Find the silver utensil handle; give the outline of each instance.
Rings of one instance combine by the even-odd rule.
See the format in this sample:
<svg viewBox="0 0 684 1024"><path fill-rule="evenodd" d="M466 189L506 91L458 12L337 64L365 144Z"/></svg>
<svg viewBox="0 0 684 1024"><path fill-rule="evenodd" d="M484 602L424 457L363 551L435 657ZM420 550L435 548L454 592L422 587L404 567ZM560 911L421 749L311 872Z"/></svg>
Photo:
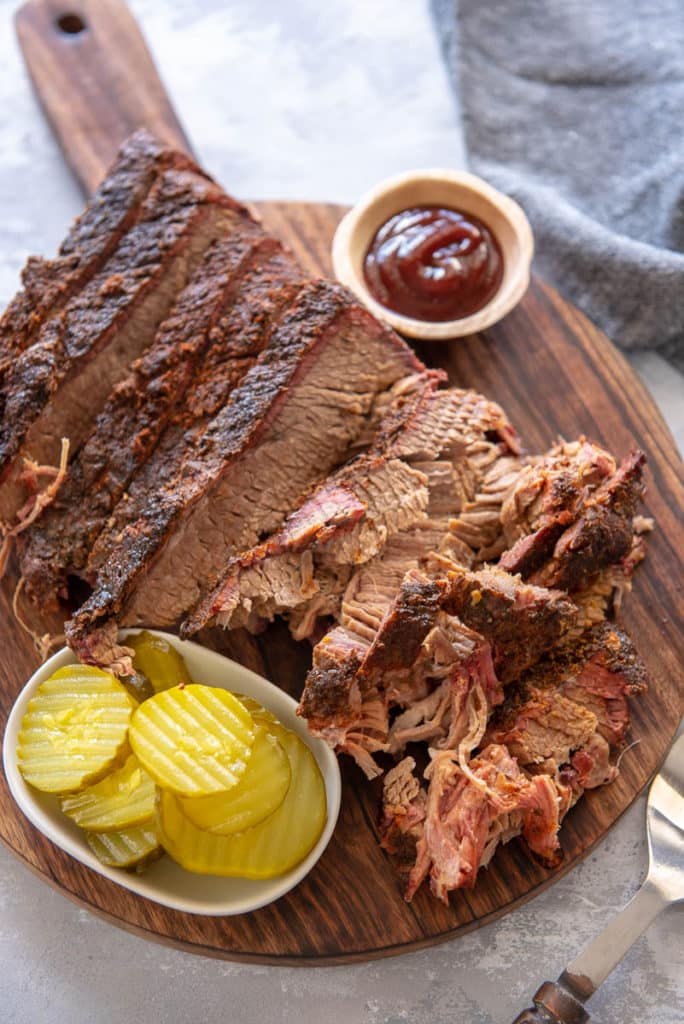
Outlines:
<svg viewBox="0 0 684 1024"><path fill-rule="evenodd" d="M585 1024L590 1018L583 1004L590 997L668 902L651 879L648 878L622 911L618 913L580 955L569 965L556 982L545 982L534 996L534 1007L524 1010L512 1024Z"/></svg>
<svg viewBox="0 0 684 1024"><path fill-rule="evenodd" d="M558 980L580 999L586 1000L606 978L668 902L651 878L647 877L638 891L622 910L614 916L599 934L566 969Z"/></svg>

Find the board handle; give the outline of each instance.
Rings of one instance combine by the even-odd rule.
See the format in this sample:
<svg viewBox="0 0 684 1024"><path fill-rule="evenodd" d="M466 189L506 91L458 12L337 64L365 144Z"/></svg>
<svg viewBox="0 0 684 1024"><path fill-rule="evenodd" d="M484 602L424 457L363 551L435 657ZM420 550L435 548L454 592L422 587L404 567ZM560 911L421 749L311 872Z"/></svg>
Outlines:
<svg viewBox="0 0 684 1024"><path fill-rule="evenodd" d="M138 128L146 128L161 140L190 154L191 148L162 83L138 24L123 0L27 0L14 17L20 46L38 97L69 164L86 194L91 195L105 175L123 141Z"/></svg>

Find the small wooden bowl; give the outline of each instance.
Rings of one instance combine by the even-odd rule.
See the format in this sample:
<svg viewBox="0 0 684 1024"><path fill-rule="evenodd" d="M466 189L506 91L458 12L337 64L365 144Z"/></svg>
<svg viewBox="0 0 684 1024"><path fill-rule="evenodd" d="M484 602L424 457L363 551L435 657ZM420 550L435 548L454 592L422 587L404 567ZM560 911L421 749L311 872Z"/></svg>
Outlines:
<svg viewBox="0 0 684 1024"><path fill-rule="evenodd" d="M337 279L352 290L363 304L376 316L407 336L432 340L445 340L481 331L503 318L521 299L528 287L534 246L532 231L524 211L516 202L473 174L443 169L431 169L404 173L385 180L363 196L339 224L332 243L332 262ZM442 322L434 322L412 318L396 313L377 302L368 291L363 272L363 262L370 243L379 227L395 214L410 207L440 205L476 216L492 230L502 249L504 265L503 279L494 297L479 311L464 318Z"/></svg>

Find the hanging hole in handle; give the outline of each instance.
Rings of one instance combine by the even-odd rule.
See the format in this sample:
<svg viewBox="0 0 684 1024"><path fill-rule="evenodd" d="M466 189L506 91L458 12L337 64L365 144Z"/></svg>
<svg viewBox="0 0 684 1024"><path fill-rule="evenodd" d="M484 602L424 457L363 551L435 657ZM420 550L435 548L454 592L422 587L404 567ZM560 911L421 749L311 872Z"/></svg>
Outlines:
<svg viewBox="0 0 684 1024"><path fill-rule="evenodd" d="M77 35L86 30L87 26L85 22L80 15L73 13L66 13L56 18L56 24L60 31L69 35Z"/></svg>

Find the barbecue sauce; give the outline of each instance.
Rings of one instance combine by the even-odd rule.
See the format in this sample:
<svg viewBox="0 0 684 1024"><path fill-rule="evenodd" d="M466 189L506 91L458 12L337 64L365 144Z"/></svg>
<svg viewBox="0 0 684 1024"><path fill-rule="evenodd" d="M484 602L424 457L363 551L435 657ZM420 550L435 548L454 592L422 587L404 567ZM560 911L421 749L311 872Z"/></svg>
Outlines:
<svg viewBox="0 0 684 1024"><path fill-rule="evenodd" d="M401 211L384 223L375 234L364 259L364 278L373 297L386 308L408 317L436 322L460 319L481 310L497 292L503 276L503 257L499 242L489 228L476 217L456 210L437 206L424 206Z"/></svg>

